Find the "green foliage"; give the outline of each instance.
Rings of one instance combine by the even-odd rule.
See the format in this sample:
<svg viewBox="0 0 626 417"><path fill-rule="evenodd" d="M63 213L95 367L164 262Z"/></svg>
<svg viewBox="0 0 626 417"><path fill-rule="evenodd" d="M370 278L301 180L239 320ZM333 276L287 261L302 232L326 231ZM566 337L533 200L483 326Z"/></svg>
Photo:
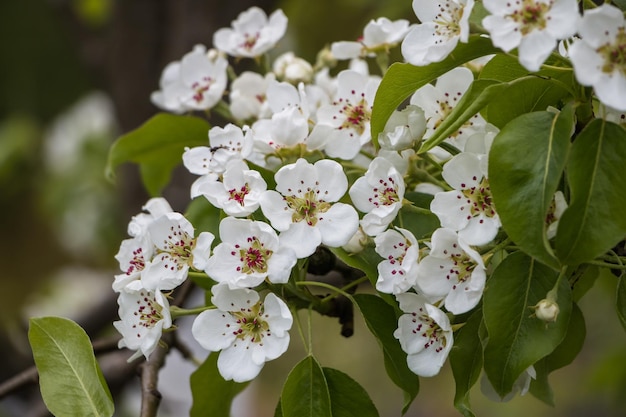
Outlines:
<svg viewBox="0 0 626 417"><path fill-rule="evenodd" d="M534 366L537 373L537 378L531 381L530 392L536 397L549 405L554 405L553 395L548 380L548 374L569 364L574 360L581 350L586 336L586 331L584 317L579 307L575 303L573 305L566 336L553 352L536 363Z"/></svg>
<svg viewBox="0 0 626 417"><path fill-rule="evenodd" d="M331 402L332 417L378 417L379 415L377 410L370 398L368 394L361 385L345 373L335 369L324 367L323 372L328 386Z"/></svg>
<svg viewBox="0 0 626 417"><path fill-rule="evenodd" d="M626 207L626 178L623 174L624 161L626 160L626 130L620 126L600 119L595 119L579 134L573 144L567 164L566 173L571 195L570 205L563 214L559 224L556 239L556 254L563 264L576 265L591 260L612 248L626 236L626 216L616 215Z"/></svg>
<svg viewBox="0 0 626 417"><path fill-rule="evenodd" d="M558 270L559 264L547 239L545 219L562 175L568 155L570 133L573 127L573 110L568 106L564 111L556 114L549 112L538 112L523 114L506 125L495 138L489 157L489 179L495 205L503 226L509 237L525 251L547 265ZM534 158L520 158L520 155L530 155Z"/></svg>
<svg viewBox="0 0 626 417"><path fill-rule="evenodd" d="M626 279L624 273L618 280L617 292L616 303L617 314L621 324L626 330Z"/></svg>
<svg viewBox="0 0 626 417"><path fill-rule="evenodd" d="M478 309L472 314L464 325L455 333L454 345L450 352L450 363L454 377L456 386L456 391L454 401L455 408L466 417L475 417L470 407L469 394L471 389L477 381L482 369L483 363L483 350L479 331L482 320L482 310Z"/></svg>
<svg viewBox="0 0 626 417"><path fill-rule="evenodd" d="M377 143L378 134L382 132L389 117L404 101L420 87L433 81L438 77L467 61L497 52L489 39L472 36L467 44L459 44L452 54L441 62L422 67L418 67L403 63L395 63L391 65L383 78L376 95L373 107L371 122L371 130L373 141Z"/></svg>
<svg viewBox="0 0 626 417"><path fill-rule="evenodd" d="M231 381L225 381L218 372L217 363L218 353L211 353L203 363L190 377L190 383L193 402L190 412L190 417L221 417L229 415L232 402L235 396L241 392L249 383L238 383Z"/></svg>
<svg viewBox="0 0 626 417"><path fill-rule="evenodd" d="M483 116L492 124L502 129L509 121L523 114L546 109L550 106L556 106L573 88L573 73L571 68L544 68L537 72L532 74L518 63L515 57L498 53L487 63L479 75L479 79L495 80L507 83L506 87L499 96L494 97L483 111Z"/></svg>
<svg viewBox="0 0 626 417"><path fill-rule="evenodd" d="M404 414L419 392L419 379L414 373L409 370L406 360L406 354L401 348L399 342L392 334L397 327L397 317L393 308L379 297L368 294L357 294L354 297L369 329L376 338L382 347L384 358L385 368L391 380L405 392L405 399L403 409Z"/></svg>
<svg viewBox="0 0 626 417"><path fill-rule="evenodd" d="M323 370L317 361L313 356L307 356L292 369L287 378L281 394L281 406L282 416L287 417L330 417L333 415L331 410L331 399Z"/></svg>
<svg viewBox="0 0 626 417"><path fill-rule="evenodd" d="M94 355L89 338L82 328L72 321L68 319L56 317L31 318L28 335L39 377L40 388L43 399L48 409L53 415L67 417L84 417L88 416L109 417L113 415L114 409L112 398Z"/></svg>
<svg viewBox="0 0 626 417"><path fill-rule="evenodd" d="M209 124L204 120L196 117L165 114L157 114L138 128L120 137L113 145L110 151L106 171L108 177L113 178L115 169L122 163L131 162L138 164L143 182L150 194L154 196L159 195L163 188L169 183L172 170L182 162L182 157L185 147L208 146L208 136Z"/></svg>
<svg viewBox="0 0 626 417"><path fill-rule="evenodd" d="M503 260L494 271L488 283L488 289L483 296L483 306L484 322L489 337L484 350L484 365L485 371L496 392L502 397L506 396L511 390L516 380L528 367L549 354L561 343L567 331L572 305L570 287L564 279L558 289L557 302L561 310L555 323L547 323L534 317L532 307L545 298L556 282L557 274L553 270L521 252L515 252Z"/></svg>

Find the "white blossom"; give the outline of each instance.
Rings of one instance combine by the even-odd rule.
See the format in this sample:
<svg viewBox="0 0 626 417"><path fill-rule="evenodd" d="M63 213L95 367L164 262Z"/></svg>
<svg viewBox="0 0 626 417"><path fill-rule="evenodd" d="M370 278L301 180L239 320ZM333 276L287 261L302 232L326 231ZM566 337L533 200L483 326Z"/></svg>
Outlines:
<svg viewBox="0 0 626 417"><path fill-rule="evenodd" d="M364 176L357 179L350 189L349 194L354 205L359 211L366 213L360 223L365 233L371 236L375 236L383 232L395 218L402 205L405 189L405 185L402 176L391 162L385 158L377 157L371 163Z"/></svg>
<svg viewBox="0 0 626 417"><path fill-rule="evenodd" d="M236 20L232 21L231 28L221 28L214 33L213 39L213 43L216 48L234 57L246 57L253 58L261 55L273 48L276 44L285 34L288 20L284 13L279 9L275 11L268 17L264 11L257 7L252 7L247 10L240 13Z"/></svg>
<svg viewBox="0 0 626 417"><path fill-rule="evenodd" d="M417 66L423 66L435 62L439 62L446 58L455 48L459 41L467 42L469 34L469 17L474 5L474 0L413 0L412 6L417 17L421 23L413 27L406 36L401 47L403 57L408 62Z"/></svg>
<svg viewBox="0 0 626 417"><path fill-rule="evenodd" d="M575 75L579 83L586 86L593 86L596 95L602 103L619 111L626 111L626 61L624 57L626 48L626 25L622 11L616 7L608 4L604 4L599 7L585 11L578 29L581 39L575 39L569 48L569 55L574 68Z"/></svg>
<svg viewBox="0 0 626 417"><path fill-rule="evenodd" d="M430 138L458 104L474 80L474 76L469 69L462 67L457 67L438 78L435 85L427 84L416 91L410 99L410 104L415 105L423 109L427 124L425 138ZM483 130L486 122L480 114L476 114L463 124L461 128L447 138L447 142L459 149L463 149L468 138L472 135ZM442 150L437 149L436 155L442 159L449 159L449 154Z"/></svg>
<svg viewBox="0 0 626 417"><path fill-rule="evenodd" d="M156 249L154 258L141 273L141 280L143 287L151 290L155 289L170 290L181 284L187 277L189 269L203 270L210 254L210 248L215 236L209 232L203 232L195 239L193 226L182 214L173 212L166 214L155 220L149 227L149 236Z"/></svg>
<svg viewBox="0 0 626 417"><path fill-rule="evenodd" d="M410 28L408 20L402 19L394 21L384 17L370 20L365 27L362 35L357 42L347 41L334 42L331 46L331 52L336 59L350 59L369 56L375 56L377 52L388 52L391 48L396 46L403 40Z"/></svg>
<svg viewBox="0 0 626 417"><path fill-rule="evenodd" d="M254 379L262 369L266 361L276 359L287 350L290 339L289 333L293 320L291 313L285 302L272 293L268 294L262 302L257 292L247 289L231 289L226 285L221 284L213 287L213 294L211 301L217 308L200 313L192 325L192 335L204 349L215 352L220 351L217 363L218 370L224 379L239 382L244 382Z"/></svg>
<svg viewBox="0 0 626 417"><path fill-rule="evenodd" d="M578 2L574 0L484 0L483 5L491 14L483 18L483 25L490 34L493 44L507 53L517 47L520 64L530 71L538 71L545 60L555 48L558 40L569 38L576 33L580 17L578 11Z"/></svg>
<svg viewBox="0 0 626 417"><path fill-rule="evenodd" d="M313 68L309 62L297 56L292 52L286 52L275 59L272 68L278 79L283 80L296 85L301 82L308 83L312 81L314 74Z"/></svg>
<svg viewBox="0 0 626 417"><path fill-rule="evenodd" d="M420 290L429 300L436 301L444 299L446 309L454 314L462 314L474 308L480 300L485 287L486 277L484 264L480 255L459 237L456 232L449 229L439 228L432 235L430 253L422 259L417 275L417 284Z"/></svg>
<svg viewBox="0 0 626 417"><path fill-rule="evenodd" d="M252 213L258 209L260 197L267 187L267 184L257 171L248 169L246 163L241 160L233 160L228 163L225 172L223 173L221 181L210 181L201 184L197 189L211 204L223 210L227 215L237 217L243 217Z"/></svg>
<svg viewBox="0 0 626 417"><path fill-rule="evenodd" d="M267 224L263 222L227 217L220 222L219 229L219 234L221 241L213 250L213 254L208 260L205 271L214 281L227 283L230 288L241 288L254 287L262 283L266 279L273 283L284 283L288 281L291 270L297 260L294 250L281 244L275 231Z"/></svg>
<svg viewBox="0 0 626 417"><path fill-rule="evenodd" d="M121 290L118 297L119 313L120 320L112 323L122 337L118 344L119 348L125 347L136 351L127 361L131 361L143 354L147 360L158 344L163 330L171 327L172 321L169 310L169 305L164 295L159 291L152 291L141 287L140 281L136 281Z"/></svg>
<svg viewBox="0 0 626 417"><path fill-rule="evenodd" d="M461 153L454 157L444 165L442 175L444 179L454 190L437 193L431 203L430 209L439 218L442 227L451 229L458 232L460 237L470 245L485 245L494 239L501 225L499 217L494 206L487 176L487 159L472 153Z"/></svg>
<svg viewBox="0 0 626 417"><path fill-rule="evenodd" d="M418 269L419 248L417 240L412 233L408 230L400 228L389 229L375 237L375 250L384 259L377 265L378 277L376 284L376 289L381 292L393 294L398 294L406 292L416 284Z"/></svg>
<svg viewBox="0 0 626 417"><path fill-rule="evenodd" d="M379 144L382 149L386 149L399 151L412 148L415 142L421 140L426 130L426 120L424 112L421 108L415 105L409 105L399 111L394 111L389 118L383 130L378 137Z"/></svg>
<svg viewBox="0 0 626 417"><path fill-rule="evenodd" d="M240 75L231 83L229 96L230 102L230 111L233 117L237 120L244 120L266 118L270 117L272 113L267 102L266 96L267 88L270 82L275 79L274 73L269 73L263 76L255 72L245 71Z"/></svg>
<svg viewBox="0 0 626 417"><path fill-rule="evenodd" d="M438 374L446 359L453 344L453 334L449 320L445 313L428 302L421 296L414 293L404 293L396 295L400 308L404 313L398 320L398 327L394 332L394 337L398 339L403 350L407 355L407 363L410 370L420 376L428 377Z"/></svg>
<svg viewBox="0 0 626 417"><path fill-rule="evenodd" d="M181 113L193 110L207 110L216 105L221 99L226 87L227 81L226 69L229 64L225 58L218 56L212 59L207 55L205 46L196 45L192 51L184 56L180 62L176 61L167 65L162 74L160 82L160 90L152 93L151 98L152 102L162 109L176 113Z"/></svg>
<svg viewBox="0 0 626 417"><path fill-rule="evenodd" d="M317 112L317 122L307 140L307 148L324 150L329 157L351 160L358 154L362 146L371 140L370 124L372 105L376 91L380 83L380 78L364 75L352 70L344 70L337 76L338 88L337 93L332 104L321 106Z"/></svg>
<svg viewBox="0 0 626 417"><path fill-rule="evenodd" d="M276 191L267 190L261 198L261 208L264 214L270 221L273 227L281 232L280 237L283 244L293 247L298 257L303 258L312 255L318 245L323 244L332 247L338 247L347 243L358 229L358 214L352 206L337 202L347 191L348 181L341 165L333 160L321 160L313 164L300 157L296 163L284 166L276 174Z"/></svg>

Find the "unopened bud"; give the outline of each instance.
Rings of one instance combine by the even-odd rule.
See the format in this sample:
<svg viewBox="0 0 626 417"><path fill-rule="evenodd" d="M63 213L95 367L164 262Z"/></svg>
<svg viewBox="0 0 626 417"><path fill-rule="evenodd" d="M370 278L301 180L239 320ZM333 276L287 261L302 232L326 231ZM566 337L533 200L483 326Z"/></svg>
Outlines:
<svg viewBox="0 0 626 417"><path fill-rule="evenodd" d="M560 310L558 305L555 301L548 299L543 299L534 307L535 311L535 316L541 320L548 322L555 322L557 319Z"/></svg>

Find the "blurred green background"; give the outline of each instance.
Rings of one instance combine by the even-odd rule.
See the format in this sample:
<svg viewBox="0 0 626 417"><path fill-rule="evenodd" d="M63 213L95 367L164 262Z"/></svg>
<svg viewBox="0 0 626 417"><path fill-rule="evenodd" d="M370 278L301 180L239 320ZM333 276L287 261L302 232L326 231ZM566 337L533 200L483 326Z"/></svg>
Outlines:
<svg viewBox="0 0 626 417"><path fill-rule="evenodd" d="M369 19L380 17L415 19L410 0L320 0L246 1L190 0L4 0L0 4L0 281L0 383L32 364L26 335L29 316L60 315L80 321L92 336L108 332L116 315L115 297L110 287L117 266L113 257L126 233L126 224L148 198L139 181L136 167L124 166L113 185L103 177L107 151L115 137L140 125L158 110L149 102L149 94L156 89L163 66L179 58L199 42L210 46L213 31L228 24L243 10L255 4L269 12L281 7L289 18L289 32L278 48L293 51L312 62L317 52L332 41L356 39ZM496 404L485 399L476 387L472 399L478 416L626 416L626 338L613 309L615 279L607 273L580 303L587 321L588 336L582 353L573 364L551 376L557 407L549 407L528 395L506 404ZM358 319L355 337L341 338L338 324L330 318L314 317L315 352L323 366L335 367L350 374L366 388L383 416L399 416L403 397L385 375L379 347ZM282 383L292 365L302 358L303 350L295 329L288 356L268 364L265 372L249 387L235 416L272 416ZM457 416L453 406L454 384L448 367L437 377L421 380L421 393L409 411L408 416ZM25 406L35 394L32 389L0 400L0 416L47 415L41 406ZM185 210L191 177L181 170L164 193L176 210Z"/></svg>

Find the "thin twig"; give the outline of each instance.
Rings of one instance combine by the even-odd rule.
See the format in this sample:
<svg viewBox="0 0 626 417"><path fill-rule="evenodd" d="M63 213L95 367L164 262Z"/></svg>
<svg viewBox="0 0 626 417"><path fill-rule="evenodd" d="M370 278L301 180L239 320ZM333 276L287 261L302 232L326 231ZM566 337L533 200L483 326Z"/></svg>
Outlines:
<svg viewBox="0 0 626 417"><path fill-rule="evenodd" d="M163 335L160 344L151 355L149 360L140 366L141 380L141 406L140 417L156 417L162 396L158 389L158 374L165 361L170 346L174 344L175 338L174 333L170 332ZM188 280L175 291L175 298L171 305L176 306L182 306L191 293L194 286L192 280Z"/></svg>

